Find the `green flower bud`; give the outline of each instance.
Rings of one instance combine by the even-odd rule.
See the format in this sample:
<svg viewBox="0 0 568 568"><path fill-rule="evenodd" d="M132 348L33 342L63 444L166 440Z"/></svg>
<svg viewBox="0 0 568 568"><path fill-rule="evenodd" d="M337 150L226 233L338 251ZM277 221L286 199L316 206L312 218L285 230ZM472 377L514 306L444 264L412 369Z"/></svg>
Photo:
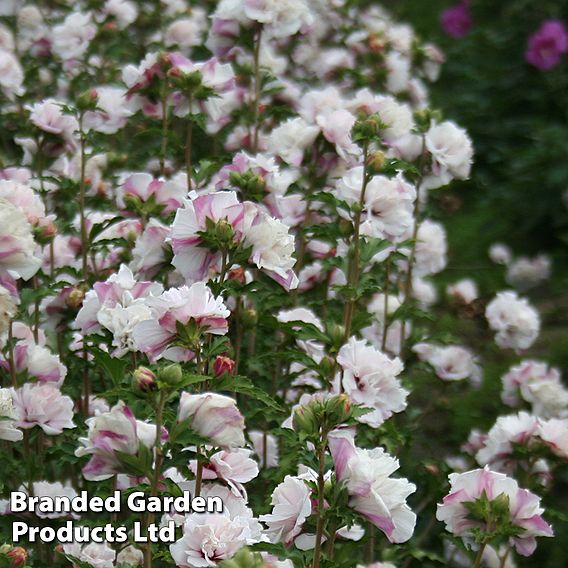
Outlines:
<svg viewBox="0 0 568 568"><path fill-rule="evenodd" d="M338 348L344 343L345 339L345 333L346 331L344 326L340 324L335 323L330 326L328 332L334 346Z"/></svg>
<svg viewBox="0 0 568 568"><path fill-rule="evenodd" d="M182 369L180 365L176 363L177 364L171 364L161 369L158 373L158 379L163 382L171 386L175 386L177 384L182 380L183 374Z"/></svg>
<svg viewBox="0 0 568 568"><path fill-rule="evenodd" d="M345 393L332 397L326 403L326 414L330 425L339 425L345 423L350 418L352 405L351 401L347 395Z"/></svg>
<svg viewBox="0 0 568 568"><path fill-rule="evenodd" d="M93 111L96 109L98 102L98 95L95 89L90 89L85 91L78 96L76 104L78 110L82 112L87 111Z"/></svg>
<svg viewBox="0 0 568 568"><path fill-rule="evenodd" d="M258 312L254 309L247 309L242 312L242 320L243 326L247 329L253 328L257 325L258 321Z"/></svg>
<svg viewBox="0 0 568 568"><path fill-rule="evenodd" d="M333 372L336 366L333 358L327 355L322 358L319 364L320 369L325 377L332 377Z"/></svg>
<svg viewBox="0 0 568 568"><path fill-rule="evenodd" d="M319 433L320 427L319 421L315 411L314 405L310 403L306 406L301 406L295 410L292 421L294 430L298 433L310 437L317 435Z"/></svg>

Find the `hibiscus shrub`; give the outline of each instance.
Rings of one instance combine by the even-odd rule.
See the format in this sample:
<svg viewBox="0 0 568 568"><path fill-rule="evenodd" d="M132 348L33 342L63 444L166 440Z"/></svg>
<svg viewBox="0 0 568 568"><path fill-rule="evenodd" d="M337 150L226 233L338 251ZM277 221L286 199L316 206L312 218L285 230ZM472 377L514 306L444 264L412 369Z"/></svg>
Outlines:
<svg viewBox="0 0 568 568"><path fill-rule="evenodd" d="M556 368L531 352L541 330L541 316L525 293L546 281L550 258L515 258L506 246L496 243L490 251L500 288L478 287L475 271L459 281L444 275L449 255L445 229L447 185L469 178L474 148L466 131L429 104L428 88L438 77L444 55L379 6L317 0L227 0L189 4L186 0L54 2L39 6L13 1L1 4L0 40L2 111L0 189L0 438L2 442L0 566L199 567L507 566L532 565L538 537L548 537L567 520L557 501L565 481L568 452L568 393ZM151 497L191 495L222 499L224 511L207 513L19 513L9 508L12 490L39 497L144 493ZM11 542L15 520L37 527L125 527L127 542L90 542L76 533L73 542ZM174 523L175 543L136 542L133 529ZM544 547L543 559L564 564Z"/></svg>

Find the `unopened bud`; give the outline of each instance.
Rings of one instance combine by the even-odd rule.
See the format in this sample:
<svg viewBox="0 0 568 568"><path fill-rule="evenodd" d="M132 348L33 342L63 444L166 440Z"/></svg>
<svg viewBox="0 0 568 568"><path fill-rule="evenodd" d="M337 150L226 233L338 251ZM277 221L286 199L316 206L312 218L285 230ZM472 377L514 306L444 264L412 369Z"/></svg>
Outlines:
<svg viewBox="0 0 568 568"><path fill-rule="evenodd" d="M126 194L123 199L124 203L127 208L131 210L136 211L141 207L142 203L142 201L139 196L131 194Z"/></svg>
<svg viewBox="0 0 568 568"><path fill-rule="evenodd" d="M345 328L343 325L335 323L330 326L329 331L329 335L331 339L332 343L335 347L340 347L344 343L345 339Z"/></svg>
<svg viewBox="0 0 568 568"><path fill-rule="evenodd" d="M143 366L139 366L133 373L133 386L134 388L143 392L148 392L156 389L157 387L156 376L153 371Z"/></svg>
<svg viewBox="0 0 568 568"><path fill-rule="evenodd" d="M233 243L234 237L234 231L232 225L225 219L218 221L215 227L215 236L218 241L222 244L227 246Z"/></svg>
<svg viewBox="0 0 568 568"><path fill-rule="evenodd" d="M327 355L322 358L319 364L320 369L325 377L331 377L335 369L336 365L334 359Z"/></svg>
<svg viewBox="0 0 568 568"><path fill-rule="evenodd" d="M338 224L339 232L342 237L346 237L350 236L353 232L353 226L352 222L346 219L341 219Z"/></svg>
<svg viewBox="0 0 568 568"><path fill-rule="evenodd" d="M181 366L178 364L171 364L161 369L158 373L158 379L163 382L171 386L175 386L177 384L182 380L183 374Z"/></svg>
<svg viewBox="0 0 568 568"><path fill-rule="evenodd" d="M343 394L335 396L328 400L326 404L326 413L330 421L335 425L339 425L345 423L350 418L352 405L350 398L344 393Z"/></svg>
<svg viewBox="0 0 568 568"><path fill-rule="evenodd" d="M432 463L427 463L423 465L427 472L433 475L438 475L440 472L439 468L436 464Z"/></svg>
<svg viewBox="0 0 568 568"><path fill-rule="evenodd" d="M76 106L79 111L92 111L96 109L98 102L98 95L95 89L90 89L85 91L78 96Z"/></svg>
<svg viewBox="0 0 568 568"><path fill-rule="evenodd" d="M234 371L235 367L235 361L229 357L225 355L220 355L216 357L213 366L214 374L218 377L225 374L232 375Z"/></svg>
<svg viewBox="0 0 568 568"><path fill-rule="evenodd" d="M27 551L21 547L14 547L5 555L11 559L11 568L19 568L25 565L28 557Z"/></svg>
<svg viewBox="0 0 568 568"><path fill-rule="evenodd" d="M245 270L241 267L237 267L237 268L230 270L227 275L229 280L233 280L245 285L246 281Z"/></svg>
<svg viewBox="0 0 568 568"><path fill-rule="evenodd" d="M85 296L85 292L81 288L75 287L69 293L66 300L66 303L68 307L74 310L78 310L82 306Z"/></svg>
<svg viewBox="0 0 568 568"><path fill-rule="evenodd" d="M320 426L312 405L308 405L306 406L302 406L296 409L294 413L292 422L294 430L298 433L304 434L308 436L313 436L319 433Z"/></svg>
<svg viewBox="0 0 568 568"><path fill-rule="evenodd" d="M373 168L377 172L382 170L384 166L385 162L385 153L379 150L374 152L369 156L368 165Z"/></svg>
<svg viewBox="0 0 568 568"><path fill-rule="evenodd" d="M251 328L255 327L258 321L258 314L256 310L251 308L252 309L247 309L242 312L242 322L245 328Z"/></svg>

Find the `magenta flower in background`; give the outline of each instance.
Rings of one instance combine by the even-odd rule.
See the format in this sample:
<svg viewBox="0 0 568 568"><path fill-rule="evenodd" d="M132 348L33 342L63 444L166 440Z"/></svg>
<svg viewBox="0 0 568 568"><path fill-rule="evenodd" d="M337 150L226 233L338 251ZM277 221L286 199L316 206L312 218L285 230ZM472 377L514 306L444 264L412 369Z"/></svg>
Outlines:
<svg viewBox="0 0 568 568"><path fill-rule="evenodd" d="M527 62L542 71L550 70L556 66L560 61L562 55L568 51L568 33L564 24L558 20L548 20L543 22L539 29L529 38L525 58Z"/></svg>
<svg viewBox="0 0 568 568"><path fill-rule="evenodd" d="M469 0L463 0L443 11L441 17L441 25L446 34L455 38L460 38L465 36L470 32L473 25L473 21L469 7Z"/></svg>

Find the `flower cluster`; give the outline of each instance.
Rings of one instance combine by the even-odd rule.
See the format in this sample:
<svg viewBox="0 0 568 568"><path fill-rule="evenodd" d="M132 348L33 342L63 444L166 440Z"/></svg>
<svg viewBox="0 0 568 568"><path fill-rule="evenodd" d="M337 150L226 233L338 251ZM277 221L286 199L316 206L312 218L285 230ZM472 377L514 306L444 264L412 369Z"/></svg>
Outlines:
<svg viewBox="0 0 568 568"><path fill-rule="evenodd" d="M514 552L531 555L538 537L553 535L535 493L555 485L554 469L568 459L568 392L542 352L526 354L538 342L541 324L537 301L465 277L448 285L444 272L456 259L440 196L451 182L470 178L474 146L465 129L429 105L429 87L438 77L445 55L375 3L312 0L224 0L220 2L103 0L0 6L0 116L0 378L1 497L18 488L34 496L142 491L155 498L182 493L222 499L223 511L111 516L104 522L175 527L174 543L128 541L122 549L101 542L0 546L0 565L108 567L309 566L360 565L391 567L438 555L443 546L427 529L413 540L416 525L434 526L435 516L467 544L462 554L492 555L503 567ZM499 244L490 257L507 268L506 282L524 295L547 284L552 262L547 256L517 257ZM458 436L441 437L452 429L453 405L476 418L486 404L489 397L494 426L485 434L474 432L460 457L445 455ZM446 11L443 24L453 36L465 35L471 26L468 1ZM564 50L560 35L548 30L532 49L547 58L552 34L558 54ZM449 467L466 472L450 474L451 492L434 512ZM497 417L501 371L503 404L519 414ZM73 521L84 529L102 520L86 513ZM65 517L39 516L42 524L58 525ZM16 516L2 501L1 512L11 522Z"/></svg>

